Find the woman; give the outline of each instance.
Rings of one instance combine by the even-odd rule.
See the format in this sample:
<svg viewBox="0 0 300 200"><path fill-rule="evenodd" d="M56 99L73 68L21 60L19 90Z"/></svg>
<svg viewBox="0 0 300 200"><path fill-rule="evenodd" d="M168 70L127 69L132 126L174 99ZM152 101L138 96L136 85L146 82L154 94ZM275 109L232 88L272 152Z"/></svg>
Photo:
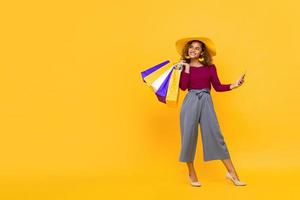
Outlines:
<svg viewBox="0 0 300 200"><path fill-rule="evenodd" d="M222 160L228 172L226 173L225 177L231 180L235 185L239 186L246 185L246 183L240 181L230 158L230 155L225 142L221 131L219 125L210 93L211 83L217 92L224 92L240 87L244 81L245 74L233 84L222 84L218 78L216 66L212 62L212 57L216 54L213 42L210 39L202 37L194 37L192 38L184 38L176 42L177 51L181 54L181 61L176 65L175 69L182 70L179 85L180 89L189 91L183 101L180 113L181 147L179 161L187 163L189 174L189 180L193 186L201 186L201 184L197 178L193 163L196 149L198 133L198 122L200 125L203 147L204 161L215 160Z"/></svg>

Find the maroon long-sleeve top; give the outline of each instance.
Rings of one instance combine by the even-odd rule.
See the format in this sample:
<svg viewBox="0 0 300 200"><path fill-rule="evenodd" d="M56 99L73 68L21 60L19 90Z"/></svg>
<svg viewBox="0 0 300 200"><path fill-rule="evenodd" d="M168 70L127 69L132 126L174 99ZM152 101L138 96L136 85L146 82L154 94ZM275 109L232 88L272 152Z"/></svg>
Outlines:
<svg viewBox="0 0 300 200"><path fill-rule="evenodd" d="M215 90L219 92L222 92L232 90L230 87L231 84L222 84L219 79L217 72L216 66L214 64L210 64L210 65L203 66L201 67L197 67L190 65L190 69L189 73L185 73L185 65L183 68L181 72L180 82L179 85L180 89L184 90L189 89L187 90L194 89L199 89L206 88L211 89L211 84L212 84Z"/></svg>

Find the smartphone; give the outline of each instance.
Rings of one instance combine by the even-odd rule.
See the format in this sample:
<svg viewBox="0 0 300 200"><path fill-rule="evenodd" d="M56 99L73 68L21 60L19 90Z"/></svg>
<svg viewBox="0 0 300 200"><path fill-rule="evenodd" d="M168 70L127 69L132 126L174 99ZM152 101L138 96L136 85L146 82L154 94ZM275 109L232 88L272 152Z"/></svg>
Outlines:
<svg viewBox="0 0 300 200"><path fill-rule="evenodd" d="M244 70L244 74L243 72L242 78L244 78L246 74L246 70Z"/></svg>

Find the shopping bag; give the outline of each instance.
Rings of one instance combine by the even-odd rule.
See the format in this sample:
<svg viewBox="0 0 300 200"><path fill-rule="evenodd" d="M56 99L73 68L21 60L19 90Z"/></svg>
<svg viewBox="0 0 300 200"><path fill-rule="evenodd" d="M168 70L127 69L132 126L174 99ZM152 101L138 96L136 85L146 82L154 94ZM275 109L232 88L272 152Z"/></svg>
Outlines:
<svg viewBox="0 0 300 200"><path fill-rule="evenodd" d="M159 88L156 91L154 88L154 91L159 101L163 102L161 103L166 103L166 99L168 87L169 82L172 72L172 68L170 71L170 69L166 71L166 72L163 76L163 81ZM153 84L155 85L155 81ZM165 76L166 75L168 76ZM155 89L155 86L154 87Z"/></svg>
<svg viewBox="0 0 300 200"><path fill-rule="evenodd" d="M166 104L165 99L167 93L168 81L170 77L172 70L173 67L168 65L167 64L171 61L167 60L165 61L147 69L145 71L141 72L143 81L149 85L154 93L155 93L159 101L160 101Z"/></svg>
<svg viewBox="0 0 300 200"><path fill-rule="evenodd" d="M160 92L162 92L164 86L168 86L164 84L167 84L173 69L173 66L170 67L169 66L165 72L164 72L159 76L151 83L151 87L152 87L154 92L157 93L161 88ZM165 94L166 96L166 93Z"/></svg>
<svg viewBox="0 0 300 200"><path fill-rule="evenodd" d="M163 72L165 71L163 70L157 71L170 62L171 61L167 60L154 66L147 69L142 72L141 73L143 81L150 85L151 85L151 83L158 77L154 77L154 74L160 75L162 71ZM154 73L155 72L157 73Z"/></svg>
<svg viewBox="0 0 300 200"><path fill-rule="evenodd" d="M160 102L167 104L166 98L168 93L169 92L169 97L168 104L169 105L174 105L174 100L175 102L178 100L175 100L176 94L176 79L178 72L173 72L175 71L179 71L174 69L175 65L169 66L171 65L166 65L171 61L167 60L152 67L148 69L147 69L141 73L143 81L149 86L150 86L152 90L155 94ZM168 91L169 89L170 84L170 80L172 77L172 90L171 92Z"/></svg>
<svg viewBox="0 0 300 200"><path fill-rule="evenodd" d="M171 76L169 81L167 94L166 99L166 104L173 107L176 106L177 106L178 102L179 92L179 86L181 71L183 70L179 70L173 69Z"/></svg>
<svg viewBox="0 0 300 200"><path fill-rule="evenodd" d="M150 68L145 70L142 72L141 71L143 81L146 82L145 79L145 77L152 73L156 71L170 62L171 61L167 60L154 66Z"/></svg>

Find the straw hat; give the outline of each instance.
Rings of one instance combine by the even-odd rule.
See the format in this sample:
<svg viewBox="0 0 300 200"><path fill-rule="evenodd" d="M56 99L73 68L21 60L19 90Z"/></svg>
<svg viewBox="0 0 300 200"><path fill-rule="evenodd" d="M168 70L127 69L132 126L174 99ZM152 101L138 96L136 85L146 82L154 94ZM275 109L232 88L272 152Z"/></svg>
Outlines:
<svg viewBox="0 0 300 200"><path fill-rule="evenodd" d="M204 43L207 49L211 56L215 56L216 54L216 50L215 45L212 40L206 37L186 37L188 38L183 38L176 41L175 45L176 45L177 52L181 55L184 47L186 44L188 42L192 40L198 40Z"/></svg>

